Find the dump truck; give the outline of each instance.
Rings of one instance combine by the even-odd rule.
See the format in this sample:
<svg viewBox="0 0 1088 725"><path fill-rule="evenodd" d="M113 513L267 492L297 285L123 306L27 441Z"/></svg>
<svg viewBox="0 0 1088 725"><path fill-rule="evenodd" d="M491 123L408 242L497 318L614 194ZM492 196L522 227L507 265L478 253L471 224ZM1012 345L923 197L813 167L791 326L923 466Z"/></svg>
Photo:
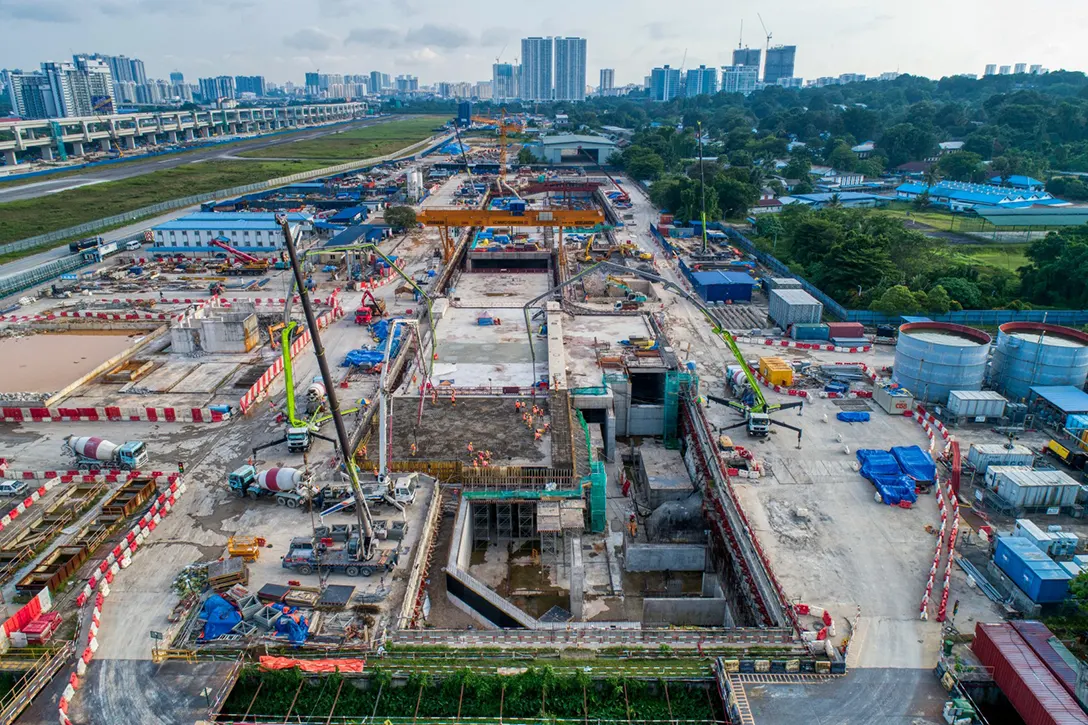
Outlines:
<svg viewBox="0 0 1088 725"><path fill-rule="evenodd" d="M274 497L277 503L288 508L297 508L310 500L313 495L313 490L306 475L300 470L289 468L274 468L258 473L253 466L247 464L233 471L228 478L230 489L238 497L248 497L252 500L270 496Z"/></svg>
<svg viewBox="0 0 1088 725"><path fill-rule="evenodd" d="M75 456L78 467L96 470L107 468L116 468L126 470L138 470L148 462L148 455L145 444L141 441L129 441L118 445L102 438L86 436L68 436L65 440L65 446L68 452Z"/></svg>
<svg viewBox="0 0 1088 725"><path fill-rule="evenodd" d="M347 575L369 577L376 573L382 574L394 570L399 560L399 551L395 549L379 551L377 556L367 561L360 561L358 531L354 531L343 545L334 548L332 539L314 539L302 537L292 539L287 554L280 559L282 567L306 575L322 569Z"/></svg>

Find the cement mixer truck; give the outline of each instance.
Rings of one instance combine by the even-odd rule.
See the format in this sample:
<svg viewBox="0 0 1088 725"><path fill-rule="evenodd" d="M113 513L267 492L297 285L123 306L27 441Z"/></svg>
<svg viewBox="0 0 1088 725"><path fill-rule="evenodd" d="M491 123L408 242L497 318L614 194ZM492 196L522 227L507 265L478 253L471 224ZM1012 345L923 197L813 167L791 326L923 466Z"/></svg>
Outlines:
<svg viewBox="0 0 1088 725"><path fill-rule="evenodd" d="M115 468L126 470L137 470L146 465L148 461L148 455L145 444L141 441L129 441L119 445L98 437L82 436L68 436L65 440L66 451L75 457L77 467L95 470Z"/></svg>
<svg viewBox="0 0 1088 725"><path fill-rule="evenodd" d="M253 466L247 464L233 471L228 478L228 483L231 490L238 497L248 497L253 500L269 496L274 497L278 505L294 509L308 502L312 497L314 492L307 474L296 469L288 468L274 468L258 473Z"/></svg>

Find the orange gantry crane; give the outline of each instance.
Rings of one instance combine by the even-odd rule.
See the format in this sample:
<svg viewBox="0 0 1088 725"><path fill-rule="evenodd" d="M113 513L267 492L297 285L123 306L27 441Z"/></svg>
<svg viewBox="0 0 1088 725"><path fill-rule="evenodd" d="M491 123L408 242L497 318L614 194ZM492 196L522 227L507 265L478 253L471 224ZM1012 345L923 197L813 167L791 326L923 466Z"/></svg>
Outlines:
<svg viewBox="0 0 1088 725"><path fill-rule="evenodd" d="M506 184L507 154L507 133L521 133L525 129L520 121L507 115L505 108L500 111L500 118L477 116L470 117L473 122L496 126L499 134L499 148L500 152L499 163L499 178L501 184Z"/></svg>
<svg viewBox="0 0 1088 725"><path fill-rule="evenodd" d="M591 227L605 223L604 213L598 209L575 210L565 209L527 209L519 211L454 208L427 208L417 213L417 221L423 225L440 227L442 231L443 261L448 262L454 254L454 242L448 230L453 227L557 227L559 231L559 244L562 249L562 232L564 228L582 228Z"/></svg>

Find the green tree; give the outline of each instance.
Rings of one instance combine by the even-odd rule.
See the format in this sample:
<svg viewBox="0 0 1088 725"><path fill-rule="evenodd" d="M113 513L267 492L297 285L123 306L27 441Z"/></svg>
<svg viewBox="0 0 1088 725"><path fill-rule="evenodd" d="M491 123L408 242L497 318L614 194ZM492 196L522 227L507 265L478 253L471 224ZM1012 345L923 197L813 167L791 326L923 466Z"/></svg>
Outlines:
<svg viewBox="0 0 1088 725"><path fill-rule="evenodd" d="M713 185L717 193L717 202L721 212L727 218L742 216L746 214L748 210L759 198L759 191L755 186L727 177L719 177ZM708 205L711 191L708 187Z"/></svg>
<svg viewBox="0 0 1088 725"><path fill-rule="evenodd" d="M814 189L813 185L809 179L805 178L795 185L791 191L792 194L812 194Z"/></svg>
<svg viewBox="0 0 1088 725"><path fill-rule="evenodd" d="M416 212L411 206L393 206L386 209L384 213L385 222L390 225L395 232L403 232L416 226Z"/></svg>
<svg viewBox="0 0 1088 725"><path fill-rule="evenodd" d="M980 182L983 172L982 157L975 153L967 151L957 151L940 157L937 166L942 176L954 181L965 182Z"/></svg>
<svg viewBox="0 0 1088 725"><path fill-rule="evenodd" d="M880 147L887 154L889 167L896 167L908 161L924 159L931 154L936 145L936 139L932 132L918 127L911 123L901 123L886 129L880 141Z"/></svg>
<svg viewBox="0 0 1088 725"><path fill-rule="evenodd" d="M640 180L655 180L665 171L665 161L658 153L643 147L630 146L623 154L624 168L633 177Z"/></svg>
<svg viewBox="0 0 1088 725"><path fill-rule="evenodd" d="M912 314L922 311L915 296L906 286L896 285L888 289L875 301L870 306L870 310L887 314Z"/></svg>
<svg viewBox="0 0 1088 725"><path fill-rule="evenodd" d="M791 179L808 180L811 168L811 159L807 152L803 153L797 153L795 152L786 166L783 168L782 173L785 178Z"/></svg>
<svg viewBox="0 0 1088 725"><path fill-rule="evenodd" d="M932 313L939 314L944 314L950 311L952 305L952 301L948 293L943 286L937 285L927 293L927 310Z"/></svg>
<svg viewBox="0 0 1088 725"><path fill-rule="evenodd" d="M844 142L839 142L827 156L827 161L828 165L841 172L846 172L853 171L858 161L856 154L852 151L850 146Z"/></svg>
<svg viewBox="0 0 1088 725"><path fill-rule="evenodd" d="M972 281L959 277L943 277L937 280L936 284L945 290L952 300L959 303L965 309L978 309L982 302L982 296L979 287Z"/></svg>
<svg viewBox="0 0 1088 725"><path fill-rule="evenodd" d="M915 210L922 211L928 208L931 204L931 198L927 190L912 200L912 205Z"/></svg>
<svg viewBox="0 0 1088 725"><path fill-rule="evenodd" d="M538 162L528 146L522 146L518 153L517 160L520 165L528 165Z"/></svg>

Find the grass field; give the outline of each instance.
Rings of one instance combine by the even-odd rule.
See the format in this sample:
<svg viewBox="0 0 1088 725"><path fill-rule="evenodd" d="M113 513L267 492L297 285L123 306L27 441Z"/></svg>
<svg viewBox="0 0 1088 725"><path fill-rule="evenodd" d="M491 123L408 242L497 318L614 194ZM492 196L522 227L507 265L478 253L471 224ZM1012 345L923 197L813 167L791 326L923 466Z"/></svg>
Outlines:
<svg viewBox="0 0 1088 725"><path fill-rule="evenodd" d="M242 152L238 155L250 158L288 158L320 160L331 163L353 161L385 155L423 140L434 134L434 129L449 119L441 116L420 116L330 135L320 138L295 142L262 149Z"/></svg>
<svg viewBox="0 0 1088 725"><path fill-rule="evenodd" d="M1028 244L976 245L952 245L947 248L946 255L951 263L963 263L978 266L986 266L1009 271L1015 273L1019 267L1028 265L1029 261L1025 255Z"/></svg>
<svg viewBox="0 0 1088 725"><path fill-rule="evenodd" d="M0 204L0 243L6 243L133 210L160 202L258 182L324 167L330 165L320 161L268 161L262 162L214 160L183 166L117 181L86 186L33 199L16 201ZM29 252L43 251L44 247Z"/></svg>
<svg viewBox="0 0 1088 725"><path fill-rule="evenodd" d="M915 210L912 204L905 202L893 202L881 210L891 215L929 226L938 231L973 232L981 232L987 224L982 217L965 214L953 214L949 211L933 207L928 208L922 211Z"/></svg>

